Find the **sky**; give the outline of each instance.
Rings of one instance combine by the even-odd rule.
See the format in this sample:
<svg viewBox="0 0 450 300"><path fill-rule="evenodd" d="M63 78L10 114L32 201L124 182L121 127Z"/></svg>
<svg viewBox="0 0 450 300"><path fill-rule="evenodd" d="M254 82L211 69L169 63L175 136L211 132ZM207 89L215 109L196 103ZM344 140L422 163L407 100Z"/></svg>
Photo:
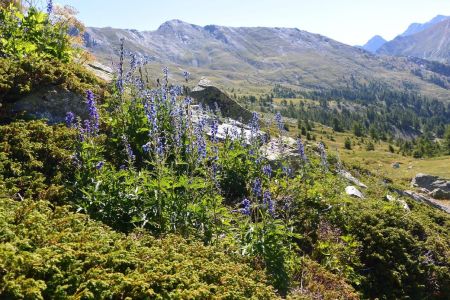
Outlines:
<svg viewBox="0 0 450 300"><path fill-rule="evenodd" d="M406 30L409 24L416 22L423 23L429 21L438 14L450 16L450 0L219 0L129 0L125 1L111 0L54 0L58 4L74 6L79 12L78 18L88 26L99 27L109 27L145 30L155 30L163 23L168 20L177 19L190 23L200 25L247 26L292 27L324 35L341 42L351 45L362 45L377 33L389 41Z"/></svg>

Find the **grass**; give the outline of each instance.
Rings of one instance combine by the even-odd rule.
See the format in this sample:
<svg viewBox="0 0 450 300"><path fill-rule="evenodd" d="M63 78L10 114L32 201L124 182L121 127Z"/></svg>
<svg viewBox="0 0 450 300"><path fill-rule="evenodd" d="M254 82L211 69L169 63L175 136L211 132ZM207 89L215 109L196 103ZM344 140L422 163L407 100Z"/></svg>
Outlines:
<svg viewBox="0 0 450 300"><path fill-rule="evenodd" d="M328 147L329 154L337 154L343 162L352 165L357 165L380 177L388 178L405 187L409 187L411 179L418 173L424 173L450 179L450 156L446 156L416 159L410 156L404 156L396 152L398 148L394 146L396 153L392 153L388 151L389 143L381 141L375 144L375 151L366 151L366 143L370 138L359 138L348 132L333 132L332 128L316 123L314 128L312 134L316 136L317 141L322 140ZM290 135L294 138L298 133L295 120L288 120L290 128ZM352 142L352 150L345 149L344 142L348 136ZM396 169L392 165L399 162L400 168ZM333 136L333 141L328 137Z"/></svg>

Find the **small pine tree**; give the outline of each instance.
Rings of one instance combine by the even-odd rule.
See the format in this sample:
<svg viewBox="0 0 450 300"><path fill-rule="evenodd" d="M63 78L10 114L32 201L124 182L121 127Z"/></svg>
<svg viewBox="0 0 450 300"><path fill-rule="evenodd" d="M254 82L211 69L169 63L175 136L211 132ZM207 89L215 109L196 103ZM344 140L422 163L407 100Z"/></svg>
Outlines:
<svg viewBox="0 0 450 300"><path fill-rule="evenodd" d="M345 141L344 146L345 149L350 150L352 149L352 143L349 137L346 137Z"/></svg>
<svg viewBox="0 0 450 300"><path fill-rule="evenodd" d="M447 153L448 154L450 155L450 125L448 125L444 135L444 147L443 147Z"/></svg>
<svg viewBox="0 0 450 300"><path fill-rule="evenodd" d="M362 127L360 123L355 122L353 125L353 132L355 136L359 137L363 136L363 131Z"/></svg>
<svg viewBox="0 0 450 300"><path fill-rule="evenodd" d="M388 149L390 153L394 153L395 151L394 147L391 145L389 145Z"/></svg>
<svg viewBox="0 0 450 300"><path fill-rule="evenodd" d="M366 147L366 150L369 151L373 151L375 150L375 146L372 141L369 141L369 142Z"/></svg>
<svg viewBox="0 0 450 300"><path fill-rule="evenodd" d="M307 130L303 125L301 128L301 133L303 136L307 134Z"/></svg>

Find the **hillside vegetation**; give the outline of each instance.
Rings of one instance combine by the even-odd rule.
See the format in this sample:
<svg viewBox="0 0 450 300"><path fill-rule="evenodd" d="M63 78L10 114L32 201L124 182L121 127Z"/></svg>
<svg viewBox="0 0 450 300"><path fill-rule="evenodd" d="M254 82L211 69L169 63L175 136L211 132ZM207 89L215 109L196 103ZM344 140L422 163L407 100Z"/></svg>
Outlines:
<svg viewBox="0 0 450 300"><path fill-rule="evenodd" d="M48 125L44 120L13 120L0 126L0 298L12 299L364 299L449 299L450 292L450 216L425 204L396 196L397 200L389 201L384 199L397 185L361 168L358 178L368 183L363 198L351 197L344 192L349 183L337 174L344 169L355 170L357 166L341 161L332 151L332 144L324 138L297 139L293 158L283 154L278 160L270 160L260 147L268 141L283 141L290 133L289 124L280 113L265 115L274 121L267 125L261 114L252 113L247 136L240 127L232 127L227 133L218 132L223 120L219 107L215 112L197 106L184 87L171 84L168 68L164 68L156 87L143 71L148 62L131 53L130 64L124 62L127 55L122 43L119 57L121 62L114 81L106 86L84 71L62 76L74 85L74 91L85 88L86 118L67 111L65 124ZM65 70L81 70L70 47L49 53L38 45L69 39L51 8L45 13L32 8L22 11L12 6L0 8L2 24L11 24L0 31L2 44L22 41L26 46L23 52L0 50L1 62L21 65L34 52L47 65L59 66ZM22 36L25 22L17 22L15 15L23 19L31 18L38 14L40 22L32 26L43 31L30 40L28 35ZM30 73L24 73L23 82L32 82L30 89L40 88ZM20 90L12 83L7 90L12 103ZM45 33L59 30L65 34L48 39ZM184 71L185 82L190 82L189 73Z"/></svg>

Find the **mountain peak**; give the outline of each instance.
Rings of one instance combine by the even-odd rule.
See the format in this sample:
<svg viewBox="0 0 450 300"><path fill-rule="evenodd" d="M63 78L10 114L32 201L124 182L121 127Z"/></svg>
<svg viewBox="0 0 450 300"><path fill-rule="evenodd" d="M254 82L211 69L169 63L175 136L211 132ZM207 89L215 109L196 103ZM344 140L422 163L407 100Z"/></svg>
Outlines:
<svg viewBox="0 0 450 300"><path fill-rule="evenodd" d="M433 18L430 22L431 23L438 23L445 20L450 18L450 16L438 15L437 16Z"/></svg>
<svg viewBox="0 0 450 300"><path fill-rule="evenodd" d="M168 21L167 21L162 24L158 27L157 32L171 32L178 31L184 28L187 28L196 27L196 25L191 24L178 19L173 19Z"/></svg>
<svg viewBox="0 0 450 300"><path fill-rule="evenodd" d="M376 35L370 39L362 48L370 52L374 53L382 46L387 42L384 38L379 35Z"/></svg>

